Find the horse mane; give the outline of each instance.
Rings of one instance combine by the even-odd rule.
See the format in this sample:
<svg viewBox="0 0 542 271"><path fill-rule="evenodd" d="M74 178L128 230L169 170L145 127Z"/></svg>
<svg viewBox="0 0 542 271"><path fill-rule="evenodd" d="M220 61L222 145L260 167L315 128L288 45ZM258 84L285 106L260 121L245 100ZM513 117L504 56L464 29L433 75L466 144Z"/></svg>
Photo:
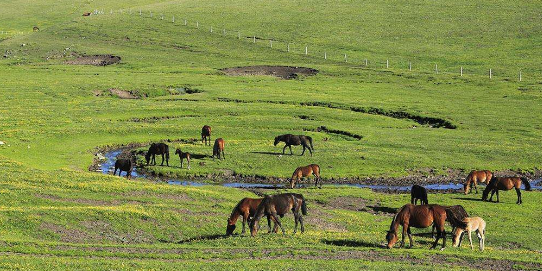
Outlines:
<svg viewBox="0 0 542 271"><path fill-rule="evenodd" d="M453 227L463 228L463 229L467 227L467 224L462 220L465 218L463 213L461 212L465 210L462 206L458 205L457 206L453 206L445 208L447 218L450 223ZM458 208L462 208L463 210L458 210Z"/></svg>
<svg viewBox="0 0 542 271"><path fill-rule="evenodd" d="M242 200L238 202L238 203L234 208L232 211L231 215L230 216L230 220L234 217L235 217L236 212L238 215L238 217L240 213L239 210L240 205L244 202L246 198L243 198Z"/></svg>
<svg viewBox="0 0 542 271"><path fill-rule="evenodd" d="M397 212L394 216L391 223L390 228L389 232L390 231L392 231L393 225L394 225L397 218L398 214L400 214L406 206L407 205L403 206L397 211Z"/></svg>

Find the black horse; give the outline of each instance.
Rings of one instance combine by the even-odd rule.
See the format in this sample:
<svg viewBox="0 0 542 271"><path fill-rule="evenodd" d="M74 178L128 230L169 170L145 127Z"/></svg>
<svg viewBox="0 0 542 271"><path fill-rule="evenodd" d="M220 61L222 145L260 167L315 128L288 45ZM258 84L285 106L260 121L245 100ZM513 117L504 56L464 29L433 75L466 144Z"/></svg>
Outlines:
<svg viewBox="0 0 542 271"><path fill-rule="evenodd" d="M162 155L162 161L161 166L163 166L164 162L164 154L166 161L166 165L169 166L169 147L167 144L161 143L152 143L145 157L148 167L152 155L152 159L153 165L156 165L155 156L158 155Z"/></svg>
<svg viewBox="0 0 542 271"><path fill-rule="evenodd" d="M428 203L427 191L424 187L417 185L413 185L411 189L411 204L417 204L418 199L420 200L422 205L424 204L427 205Z"/></svg>
<svg viewBox="0 0 542 271"><path fill-rule="evenodd" d="M115 166L113 175L116 175L117 168L119 171L119 176L121 176L121 172L123 171L127 172L127 175L126 176L128 180L129 178L130 180L132 171L135 165L135 163L130 159L117 159L115 163Z"/></svg>
<svg viewBox="0 0 542 271"><path fill-rule="evenodd" d="M301 194L286 193L284 194L279 194L271 196L265 196L261 203L259 204L253 219L250 222L250 226L251 236L255 236L259 228L258 223L264 215L266 216L275 222L275 228L273 232L278 231L277 224L285 235L285 231L278 216L282 217L290 211L292 211L294 215L295 224L293 233L296 234L298 223L301 224L301 232L304 233L303 215L307 215L307 207L305 199ZM270 220L268 220L268 224L270 227Z"/></svg>
<svg viewBox="0 0 542 271"><path fill-rule="evenodd" d="M301 155L304 155L306 149L308 149L312 157L312 153L314 150L311 136L298 135L286 134L275 137L274 144L275 147L279 142L285 142L286 144L283 149L283 153L284 155L286 147L289 147L291 155L293 155L292 149L291 147L292 145L296 146L301 145L303 146L303 151Z"/></svg>

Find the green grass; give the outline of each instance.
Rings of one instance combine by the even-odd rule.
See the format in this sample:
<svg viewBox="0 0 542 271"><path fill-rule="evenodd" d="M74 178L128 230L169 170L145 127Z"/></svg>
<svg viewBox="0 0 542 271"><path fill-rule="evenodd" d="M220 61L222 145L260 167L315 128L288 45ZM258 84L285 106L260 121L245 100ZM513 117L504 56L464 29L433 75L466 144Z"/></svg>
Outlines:
<svg viewBox="0 0 542 271"><path fill-rule="evenodd" d="M227 216L240 198L255 195L248 191L217 186L181 187L141 180L130 181L87 171L97 147L134 143L198 138L204 123L213 127L213 138L222 137L226 142L226 160L193 159L192 170L181 169L172 151L172 167L150 167L155 173L183 177L218 175L228 172L247 176L288 177L297 166L313 163L321 165L323 178L340 178L447 174L449 169L466 171L479 168L501 171L534 172L540 168L542 116L538 112L542 95L540 63L540 3L529 1L509 3L422 1L399 3L392 1L238 1L234 3L182 1L34 1L11 0L1 4L0 13L0 38L0 90L0 141L7 143L0 146L0 267L7 269L174 269L181 264L192 269L316 269L423 269L484 268L457 261L515 261L516 268L540 268L540 241L534 237L540 230L540 192L525 192L523 206L516 206L514 192L503 193L501 205L472 201L480 195L430 194L430 202L448 205L461 204L473 215L482 216L488 223L487 252L450 248L442 252L428 251L430 238L416 236L417 246L411 250L384 250L380 248L392 217L386 214L372 214L370 208L355 212L344 206L323 207L345 196L390 211L409 201L407 195L381 194L362 189L330 187L300 190L310 202L306 234L293 237L262 234L257 237L207 238L223 234ZM283 80L267 76L228 77L217 69L248 65L285 65L318 68L319 74L294 80ZM278 155L283 145L272 146L274 136L285 133L308 134L314 138L315 156ZM411 120L358 112L350 108L376 109L450 121L457 129L433 128ZM107 67L71 66L64 63L80 54L112 54L122 56L121 63ZM81 13L97 9L142 9L147 16L120 14L81 17ZM130 90L149 97L136 100L122 100L107 94L110 88ZM195 154L210 155L211 149L198 142L169 144ZM316 131L321 126L362 136L362 140ZM173 95L167 90L186 87L197 89L202 93ZM238 28L244 37L255 36L265 39L253 44L249 38L236 39ZM485 73L491 67L496 78L489 80ZM291 233L292 219L287 216L284 223ZM524 72L524 82L515 80L520 69ZM466 75L460 78L457 72L464 65ZM182 18L188 18L190 27L183 27ZM219 34L222 28L229 29L225 38ZM407 71L408 62L413 61L414 71ZM434 64L439 64L440 74L433 73ZM349 63L343 63L343 54L348 53ZM369 68L361 65L365 58L369 59ZM289 41L293 52L283 50ZM384 68L386 58L390 60L390 69ZM30 32L36 24L42 31ZM274 39L272 50L266 39ZM310 55L302 55L307 44ZM162 12L168 20L156 18ZM168 21L175 13L176 23Z"/></svg>

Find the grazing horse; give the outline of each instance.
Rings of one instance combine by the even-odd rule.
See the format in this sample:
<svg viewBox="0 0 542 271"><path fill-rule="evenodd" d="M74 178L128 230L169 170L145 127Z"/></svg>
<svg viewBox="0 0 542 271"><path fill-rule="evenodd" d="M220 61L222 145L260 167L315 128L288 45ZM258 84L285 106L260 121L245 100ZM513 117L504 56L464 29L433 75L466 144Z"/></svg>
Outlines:
<svg viewBox="0 0 542 271"><path fill-rule="evenodd" d="M129 179L131 178L131 174L135 163L130 159L117 159L115 163L113 176L114 175L115 175L118 168L119 172L119 176L121 176L121 172L123 171L127 172L126 178Z"/></svg>
<svg viewBox="0 0 542 271"><path fill-rule="evenodd" d="M447 216L446 221L450 222L450 224L452 227L452 231L458 226L456 225L461 225L463 219L469 216L463 206L459 205L453 205L455 206L451 206L445 207ZM432 234L432 238L434 238L435 226L434 224L432 230L431 236Z"/></svg>
<svg viewBox="0 0 542 271"><path fill-rule="evenodd" d="M152 161L153 165L156 165L155 155L161 155L162 157L162 161L161 166L163 166L164 162L164 154L166 161L166 165L169 166L169 147L167 144L163 143L152 143L148 151L145 156L146 162L148 167L152 155Z"/></svg>
<svg viewBox="0 0 542 271"><path fill-rule="evenodd" d="M408 234L410 242L410 248L413 244L410 227L421 228L426 228L434 224L437 230L437 237L432 246L431 249L436 248L439 238L443 238L442 249L443 250L446 244L445 223L447 217L445 207L438 205L420 205L406 204L400 209L393 219L386 237L388 243L386 248L391 249L397 241L398 239L397 231L399 226L403 226L402 235L402 239L400 247L404 246L405 235Z"/></svg>
<svg viewBox="0 0 542 271"><path fill-rule="evenodd" d="M202 143L204 143L204 145L207 145L207 141L209 146L210 145L211 139L211 130L212 130L210 126L206 125L205 124L202 128L201 135Z"/></svg>
<svg viewBox="0 0 542 271"><path fill-rule="evenodd" d="M493 177L483 192L482 200L487 201L488 194L491 192L491 196L489 201L492 201L492 198L495 193L497 194L497 202L499 202L499 190L507 191L515 188L517 195L517 204L522 204L522 197L520 189L522 182L525 186L525 191L531 191L531 186L527 178L523 177Z"/></svg>
<svg viewBox="0 0 542 271"><path fill-rule="evenodd" d="M472 170L466 178L464 186L464 194L468 194L470 190L474 187L477 195L478 192L477 187L477 183L484 183L488 184L490 180L491 180L493 176L492 172L488 170L484 170L476 171Z"/></svg>
<svg viewBox="0 0 542 271"><path fill-rule="evenodd" d="M307 208L305 198L300 194L287 193L270 196L266 196L259 205L253 218L250 223L250 230L253 237L257 234L259 220L265 215L270 217L281 229L285 236L285 231L278 216L282 216L291 210L294 215L295 225L293 233L296 234L298 223L301 223L301 232L304 232L303 218L302 215L307 215ZM301 209L302 216L300 213Z"/></svg>
<svg viewBox="0 0 542 271"><path fill-rule="evenodd" d="M285 142L286 144L283 149L283 154L284 156L286 147L289 147L291 155L293 155L292 149L291 147L292 145L296 146L301 145L303 146L303 151L301 155L304 155L306 149L308 149L312 157L312 153L314 150L311 136L298 135L286 134L275 137L274 142L274 146L275 146L280 142Z"/></svg>
<svg viewBox="0 0 542 271"><path fill-rule="evenodd" d="M84 12L82 16L89 16L92 14L90 12L86 12L85 14Z"/></svg>
<svg viewBox="0 0 542 271"><path fill-rule="evenodd" d="M33 28L33 32L38 32L40 30L39 27L35 26Z"/></svg>
<svg viewBox="0 0 542 271"><path fill-rule="evenodd" d="M226 231L226 235L232 235L236 227L236 223L240 215L243 217L242 226L242 231L241 235L245 233L245 227L246 223L250 221L251 218L253 218L259 205L264 198L253 199L255 198L243 198L236 206L233 210L229 218L228 217L228 222ZM271 232L271 220L270 216L267 216L268 222L269 232ZM274 230L276 233L277 227L276 222Z"/></svg>
<svg viewBox="0 0 542 271"><path fill-rule="evenodd" d="M413 185L411 189L411 204L412 204L416 205L419 198L421 204L428 204L427 190L422 186L417 185Z"/></svg>
<svg viewBox="0 0 542 271"><path fill-rule="evenodd" d="M453 235L453 247L457 247L461 245L461 237L466 230L467 234L468 232L471 249L473 249L472 238L471 233L476 230L479 241L480 251L483 251L485 246L485 234L486 222L482 218L478 217L467 217L462 220L460 225L459 225L452 231Z"/></svg>
<svg viewBox="0 0 542 271"><path fill-rule="evenodd" d="M186 159L187 161L187 169L190 170L190 163L191 157L190 153L182 152L180 148L177 148L175 152L175 154L179 156L180 160L181 168L183 167L183 159Z"/></svg>
<svg viewBox="0 0 542 271"><path fill-rule="evenodd" d="M224 146L224 141L222 138L218 138L217 140L216 138L213 148L213 153L212 157L214 158L215 156L219 159L220 159L222 155L222 158L225 159Z"/></svg>
<svg viewBox="0 0 542 271"><path fill-rule="evenodd" d="M296 181L300 181L301 179L305 177L309 177L310 175L314 175L315 177L315 187L317 187L318 183L319 179L320 180L320 184L319 188L321 188L322 182L321 183L320 173L320 169L319 165L315 164L310 164L310 165L302 167L298 167L294 172L291 179L290 184L290 188L294 189Z"/></svg>

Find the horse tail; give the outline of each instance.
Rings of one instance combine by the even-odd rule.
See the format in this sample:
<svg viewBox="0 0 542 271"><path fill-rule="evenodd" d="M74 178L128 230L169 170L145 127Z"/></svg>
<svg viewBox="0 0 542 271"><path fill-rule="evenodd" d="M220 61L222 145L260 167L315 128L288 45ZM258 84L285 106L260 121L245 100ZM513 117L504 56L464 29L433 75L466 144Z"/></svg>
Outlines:
<svg viewBox="0 0 542 271"><path fill-rule="evenodd" d="M309 141L311 149L314 151L313 142L312 137L308 136L307 136L307 138Z"/></svg>
<svg viewBox="0 0 542 271"><path fill-rule="evenodd" d="M525 186L525 190L527 191L531 191L531 186L527 178L526 177L522 177L520 178L522 182Z"/></svg>
<svg viewBox="0 0 542 271"><path fill-rule="evenodd" d="M454 212L454 208L453 207L449 207L445 209L446 215L448 220L453 227L466 228L467 226L467 225L461 218L457 217L462 215L456 215L456 212Z"/></svg>
<svg viewBox="0 0 542 271"><path fill-rule="evenodd" d="M307 215L307 207L306 202L303 196L301 195L299 195L302 201L301 208L301 210L303 215Z"/></svg>

